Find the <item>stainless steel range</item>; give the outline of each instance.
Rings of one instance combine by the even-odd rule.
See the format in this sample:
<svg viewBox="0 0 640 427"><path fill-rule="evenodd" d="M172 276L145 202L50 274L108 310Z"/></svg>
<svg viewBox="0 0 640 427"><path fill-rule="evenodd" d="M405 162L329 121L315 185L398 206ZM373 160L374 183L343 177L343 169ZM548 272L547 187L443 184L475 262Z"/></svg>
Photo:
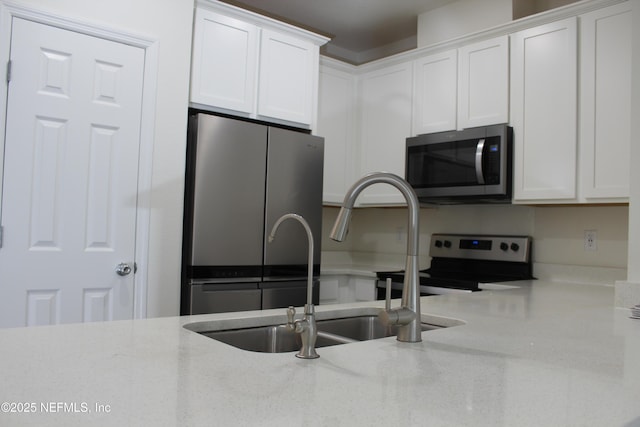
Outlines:
<svg viewBox="0 0 640 427"><path fill-rule="evenodd" d="M482 235L432 234L429 253L432 258L430 268L420 271L420 289L423 296L465 292L481 291L481 284L518 280L533 279L531 256L532 239L528 236ZM377 299L385 299L386 278L392 279L392 298L400 298L402 291L404 272L397 271L393 272L378 272Z"/></svg>

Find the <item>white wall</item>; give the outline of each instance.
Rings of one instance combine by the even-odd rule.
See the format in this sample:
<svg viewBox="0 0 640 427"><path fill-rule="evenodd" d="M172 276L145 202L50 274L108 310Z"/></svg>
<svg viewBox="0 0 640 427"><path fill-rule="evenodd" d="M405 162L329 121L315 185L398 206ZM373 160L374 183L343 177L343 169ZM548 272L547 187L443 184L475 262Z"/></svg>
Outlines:
<svg viewBox="0 0 640 427"><path fill-rule="evenodd" d="M512 21L512 0L460 0L422 14L418 18L418 25L417 44L418 48L423 47L471 33L483 30Z"/></svg>
<svg viewBox="0 0 640 427"><path fill-rule="evenodd" d="M473 0L459 0L429 11L418 16L417 47L423 47L468 34L483 30L521 18L541 12L574 3L579 0L485 0L481 1Z"/></svg>
<svg viewBox="0 0 640 427"><path fill-rule="evenodd" d="M535 261L542 263L599 267L626 268L627 264L628 230L628 206L577 206L573 207L536 207L533 234L536 247L534 253ZM584 230L597 230L597 251L585 251L584 246Z"/></svg>
<svg viewBox="0 0 640 427"><path fill-rule="evenodd" d="M636 77L632 81L632 115L636 120L632 120L631 138L633 139L631 145L631 164L636 166L631 168L630 209L630 221L629 225L630 237L629 257L628 261L629 265L628 281L637 283L640 288L640 168L636 167L640 164L640 121L637 120L640 116L640 82ZM636 76L640 75L640 31L633 31L632 58L632 75ZM640 28L640 0L632 0L633 8L633 28L636 29ZM635 303L640 305L640 300Z"/></svg>
<svg viewBox="0 0 640 427"><path fill-rule="evenodd" d="M630 307L636 304L640 304L640 168L632 166L630 181L629 231L628 266L627 281L616 282L616 291L615 302L618 307ZM640 163L640 122L632 119L631 128L631 135L632 139L630 164L636 166ZM632 51L632 75L637 76L640 72L640 31L633 31ZM632 80L632 95L631 104L632 117L636 118L640 117L640 82L637 78ZM640 0L631 0L633 11L632 25L634 29L640 28Z"/></svg>
<svg viewBox="0 0 640 427"><path fill-rule="evenodd" d="M551 9L567 5L579 0L513 0L513 15L514 19L517 19L534 14Z"/></svg>
<svg viewBox="0 0 640 427"><path fill-rule="evenodd" d="M185 148L193 7L193 0L111 0L107 1L91 0L19 0L14 3L61 16L152 38L158 41L158 67L154 134L152 191L150 196L151 210L150 248L148 268L148 290L147 313L149 317L179 314L179 295Z"/></svg>

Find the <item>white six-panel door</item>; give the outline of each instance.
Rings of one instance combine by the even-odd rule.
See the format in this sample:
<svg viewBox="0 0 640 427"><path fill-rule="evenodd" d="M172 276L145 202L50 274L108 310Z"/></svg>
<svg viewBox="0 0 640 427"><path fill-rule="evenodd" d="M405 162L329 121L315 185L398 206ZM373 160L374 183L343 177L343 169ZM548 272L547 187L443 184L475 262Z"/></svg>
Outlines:
<svg viewBox="0 0 640 427"><path fill-rule="evenodd" d="M50 324L132 318L134 305L133 272L123 276L116 273L116 266L124 262L123 270L134 267L137 185L144 56L143 49L14 17L11 44L11 77L8 94L2 201L3 240L0 250L0 327Z"/></svg>

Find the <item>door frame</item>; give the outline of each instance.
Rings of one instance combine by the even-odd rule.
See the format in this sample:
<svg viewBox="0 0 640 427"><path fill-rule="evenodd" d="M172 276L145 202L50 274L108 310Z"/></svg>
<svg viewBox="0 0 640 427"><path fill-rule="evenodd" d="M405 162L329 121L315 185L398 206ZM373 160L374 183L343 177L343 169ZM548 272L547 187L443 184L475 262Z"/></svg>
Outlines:
<svg viewBox="0 0 640 427"><path fill-rule="evenodd" d="M51 26L144 49L144 64L139 154L137 199L136 212L135 259L137 270L134 276L134 296L133 319L146 318L147 312L149 243L150 225L153 151L158 59L158 40L147 36L125 32L94 23L71 19L51 12L24 6L9 0L0 0L0 72L2 76L0 86L0 220L2 216L2 187L5 144L8 86L6 75L10 54L12 27L12 19L16 17Z"/></svg>

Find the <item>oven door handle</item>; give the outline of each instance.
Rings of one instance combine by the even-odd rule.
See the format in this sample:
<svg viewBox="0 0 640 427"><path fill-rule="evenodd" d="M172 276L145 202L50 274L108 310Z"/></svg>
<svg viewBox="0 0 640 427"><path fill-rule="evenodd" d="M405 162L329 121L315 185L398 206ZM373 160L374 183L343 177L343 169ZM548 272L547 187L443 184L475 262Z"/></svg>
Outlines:
<svg viewBox="0 0 640 427"><path fill-rule="evenodd" d="M485 184L483 168L483 156L485 140L484 138L479 140L476 147L475 162L475 166L476 176L478 183L482 185Z"/></svg>

